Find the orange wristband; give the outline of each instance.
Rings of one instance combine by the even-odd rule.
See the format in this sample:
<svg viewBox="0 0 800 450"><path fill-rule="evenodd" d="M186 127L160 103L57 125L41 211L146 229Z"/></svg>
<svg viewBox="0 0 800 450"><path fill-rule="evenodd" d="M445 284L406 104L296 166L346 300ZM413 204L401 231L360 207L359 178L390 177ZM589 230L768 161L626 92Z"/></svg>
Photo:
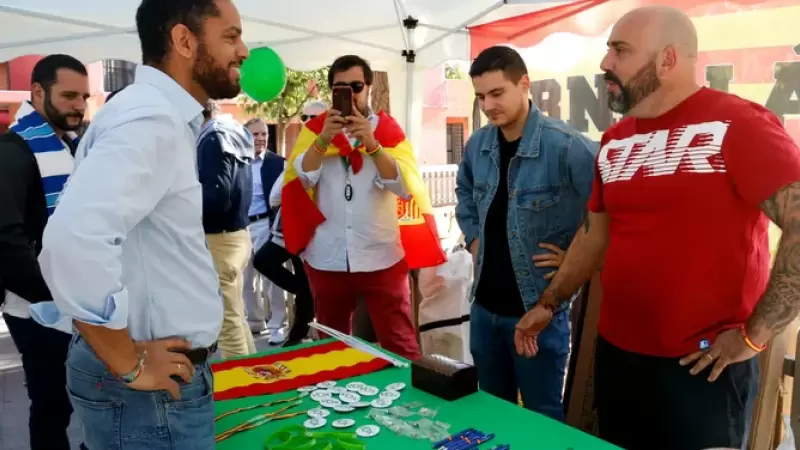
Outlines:
<svg viewBox="0 0 800 450"><path fill-rule="evenodd" d="M321 143L320 145L320 140L318 137L312 144L313 149L318 153L322 155L326 155L326 148Z"/></svg>
<svg viewBox="0 0 800 450"><path fill-rule="evenodd" d="M750 338L747 333L744 323L740 328L742 336L747 346L751 348L753 351L760 352L767 348L767 344L760 346L756 345Z"/></svg>
<svg viewBox="0 0 800 450"><path fill-rule="evenodd" d="M383 147L379 144L371 151L366 151L366 154L371 156L377 153L383 149Z"/></svg>

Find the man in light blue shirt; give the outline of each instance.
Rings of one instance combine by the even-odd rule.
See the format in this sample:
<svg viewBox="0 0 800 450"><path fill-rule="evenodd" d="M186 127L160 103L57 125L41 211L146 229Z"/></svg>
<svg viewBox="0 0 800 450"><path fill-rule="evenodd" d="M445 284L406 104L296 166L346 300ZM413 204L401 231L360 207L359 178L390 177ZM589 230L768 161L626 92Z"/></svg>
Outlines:
<svg viewBox="0 0 800 450"><path fill-rule="evenodd" d="M83 425L87 448L133 450L163 448L194 450L214 449L213 379L208 362L222 322L222 304L216 273L203 235L201 187L197 178L195 142L202 122L202 105L210 98L230 98L238 95L241 62L250 54L242 40L240 16L231 0L143 0L135 15L145 63L137 69L136 80L97 113L78 149L77 167L44 234L40 265L62 318L55 315L51 304L37 304L31 309L35 319L49 326L70 319L79 333L74 337L67 363L67 385L75 412Z"/></svg>

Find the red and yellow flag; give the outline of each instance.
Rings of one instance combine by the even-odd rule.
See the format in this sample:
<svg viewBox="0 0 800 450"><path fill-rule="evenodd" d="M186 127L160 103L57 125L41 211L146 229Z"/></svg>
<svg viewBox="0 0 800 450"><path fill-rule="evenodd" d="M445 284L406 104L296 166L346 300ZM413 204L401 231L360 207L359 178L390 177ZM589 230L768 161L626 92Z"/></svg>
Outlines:
<svg viewBox="0 0 800 450"><path fill-rule="evenodd" d="M397 198L397 214L402 244L409 269L415 269L439 265L445 262L446 258L440 244L431 201L419 170L414 152L403 131L393 118L381 111L374 136L386 152L397 161L400 173L411 196L408 200ZM314 189L306 190L299 179L293 164L297 157L308 149L317 138L322 129L326 117L325 113L307 122L297 139L286 168L282 193L282 208L283 232L287 250L295 254L302 252L313 237L316 229L325 219L316 204ZM363 153L352 148L344 134L339 133L332 141L327 150L327 155L338 155L349 158L354 172L358 173L363 163Z"/></svg>
<svg viewBox="0 0 800 450"><path fill-rule="evenodd" d="M214 400L228 400L237 398L279 393L322 382L349 378L377 371L388 366L388 362L360 350L354 349L339 341L335 341L290 351L258 357L230 360L211 365L214 376Z"/></svg>

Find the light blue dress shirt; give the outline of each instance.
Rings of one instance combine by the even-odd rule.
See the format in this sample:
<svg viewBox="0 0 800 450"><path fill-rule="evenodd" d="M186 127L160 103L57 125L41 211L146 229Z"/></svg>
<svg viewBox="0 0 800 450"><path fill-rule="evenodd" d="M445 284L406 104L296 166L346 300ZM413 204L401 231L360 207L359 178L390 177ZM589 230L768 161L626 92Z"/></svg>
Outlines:
<svg viewBox="0 0 800 450"><path fill-rule="evenodd" d="M253 183L253 190L252 201L248 212L249 216L253 216L266 213L268 208L267 207L266 199L264 197L264 191L261 176L261 168L263 164L264 156L264 152L256 157L251 164ZM270 150L264 150L265 152Z"/></svg>
<svg viewBox="0 0 800 450"><path fill-rule="evenodd" d="M175 337L187 338L194 347L208 347L217 340L223 316L223 305L217 276L205 238L202 223L202 190L197 178L195 145L202 121L202 106L169 76L154 68L140 65L136 72L135 83L127 87L96 114L77 151L76 168L44 233L40 266L55 301L31 306L32 317L43 325L64 329L74 320L115 329L127 328L134 341Z"/></svg>

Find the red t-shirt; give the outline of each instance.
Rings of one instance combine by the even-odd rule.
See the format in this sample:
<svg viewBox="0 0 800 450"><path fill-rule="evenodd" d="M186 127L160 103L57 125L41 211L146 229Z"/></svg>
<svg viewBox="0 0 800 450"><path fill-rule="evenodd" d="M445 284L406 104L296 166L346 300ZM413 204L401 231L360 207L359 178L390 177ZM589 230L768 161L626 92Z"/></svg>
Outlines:
<svg viewBox="0 0 800 450"><path fill-rule="evenodd" d="M610 237L602 273L603 296L599 322L599 334L614 345L630 352L665 357L678 357L698 350L703 339L713 342L718 332L744 324L767 286L769 275L768 220L759 205L785 186L800 179L800 151L774 114L760 105L720 91L703 88L670 111L654 119L625 118L604 133L598 155L594 185L589 207L593 212L607 212L610 218Z"/></svg>

